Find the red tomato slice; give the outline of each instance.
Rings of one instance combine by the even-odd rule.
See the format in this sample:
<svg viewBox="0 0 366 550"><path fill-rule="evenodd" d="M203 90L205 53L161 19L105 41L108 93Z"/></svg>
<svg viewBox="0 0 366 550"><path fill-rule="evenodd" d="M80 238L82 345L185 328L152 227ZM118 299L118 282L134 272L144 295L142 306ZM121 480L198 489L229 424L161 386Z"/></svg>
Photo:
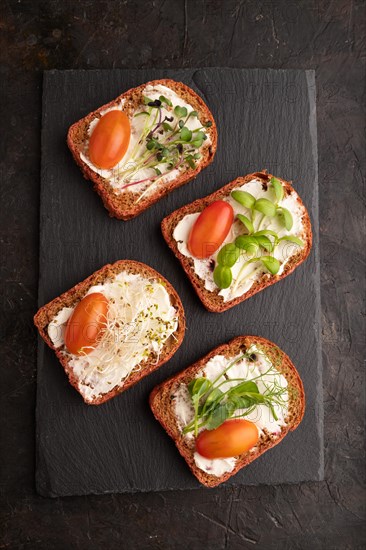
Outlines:
<svg viewBox="0 0 366 550"><path fill-rule="evenodd" d="M204 457L211 459L218 458L227 458L239 455L255 446L259 438L258 430L255 424L249 421L242 419L233 419L225 422L217 428L213 430L205 430L200 433L196 440L196 449L198 453Z"/></svg>
<svg viewBox="0 0 366 550"><path fill-rule="evenodd" d="M229 232L233 222L234 216L234 212L232 207L229 203L219 200L212 203L203 210L192 227L188 241L188 249L193 256L199 259L207 258L213 254L222 244Z"/></svg>
<svg viewBox="0 0 366 550"><path fill-rule="evenodd" d="M126 152L129 144L131 131L130 122L126 114L119 110L113 110L102 116L94 129L90 138L89 145L89 157L93 164L103 169L108 169L112 168L122 159Z"/></svg>
<svg viewBox="0 0 366 550"><path fill-rule="evenodd" d="M91 293L83 298L75 308L67 324L64 338L66 347L70 353L77 355L86 354L90 353L100 337L106 324L106 318L108 310L108 299L101 293Z"/></svg>

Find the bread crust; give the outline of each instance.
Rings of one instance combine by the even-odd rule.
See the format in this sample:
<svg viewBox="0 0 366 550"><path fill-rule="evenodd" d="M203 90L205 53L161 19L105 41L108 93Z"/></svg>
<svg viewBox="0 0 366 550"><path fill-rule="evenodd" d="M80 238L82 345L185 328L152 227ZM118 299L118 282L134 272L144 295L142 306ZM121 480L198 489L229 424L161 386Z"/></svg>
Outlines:
<svg viewBox="0 0 366 550"><path fill-rule="evenodd" d="M218 346L191 366L156 386L151 393L149 399L150 406L155 417L173 440L179 452L186 461L191 471L200 483L208 487L214 487L226 481L250 463L282 441L288 432L296 429L304 416L305 406L305 394L301 379L295 367L289 357L272 342L262 337L245 335L237 337L225 344ZM238 456L235 467L232 472L227 472L219 477L206 473L195 464L194 457L194 440L187 440L182 434L178 426L171 402L171 398L180 383L188 384L204 367L209 360L216 355L223 355L227 357L234 357L237 353L246 350L254 344L263 349L272 361L276 361L276 367L286 378L291 389L290 394L288 420L287 425L281 429L281 433L277 438L273 438L269 434L265 434L257 445L257 450L253 452L246 452Z"/></svg>
<svg viewBox="0 0 366 550"><path fill-rule="evenodd" d="M72 307L83 298L87 291L94 285L103 283L106 279L124 271L141 275L162 282L165 286L169 294L171 303L178 311L178 327L174 334L165 343L158 362L154 362L156 355L152 352L142 364L143 368L130 374L122 386L116 386L107 393L101 395L92 401L83 400L88 404L99 405L105 402L126 390L157 369L169 360L179 348L183 340L186 326L184 309L179 296L171 284L159 273L154 269L140 262L132 260L121 260L111 264L107 264L73 287L39 309L34 318L34 323L43 339L50 348L54 350L67 375L72 386L80 393L78 387L78 381L69 365L66 357L62 354L60 349L55 348L48 334L47 327L50 322L63 307Z"/></svg>
<svg viewBox="0 0 366 550"><path fill-rule="evenodd" d="M263 170L262 171L249 174L243 177L239 177L204 198L198 199L176 210L162 220L161 225L162 233L166 242L180 262L201 301L208 311L215 312L223 312L240 303L291 274L309 255L312 245L312 233L310 217L300 197L297 200L304 209L303 223L306 236L305 246L287 262L283 271L280 275L264 275L252 285L250 289L242 295L225 303L223 297L218 295L220 290L208 291L204 286L204 281L200 279L194 270L194 263L192 259L183 255L179 250L173 235L174 230L178 223L188 214L199 212L214 201L227 197L234 188L241 186L256 178L268 185L272 175ZM295 190L290 183L276 176L283 184L288 194Z"/></svg>
<svg viewBox="0 0 366 550"><path fill-rule="evenodd" d="M197 93L182 82L177 82L171 79L161 79L148 82L125 92L107 104L88 114L70 127L67 136L67 143L75 161L81 169L84 178L91 181L95 190L100 196L106 209L109 211L109 215L118 219L127 220L135 217L173 190L191 181L206 167L212 162L216 152L217 144L217 128L213 116L208 107ZM194 169L188 168L175 179L159 187L152 193L142 198L137 204L133 204L139 195L128 190L119 195L116 194L107 180L96 173L81 159L80 154L84 152L84 145L87 138L87 133L90 122L97 117L100 117L100 112L116 105L122 99L126 99L123 111L130 116L139 104L143 90L149 85L160 85L168 86L179 96L187 100L198 113L198 117L201 123L211 122L212 126L206 129L211 141L210 145L201 148L202 158Z"/></svg>

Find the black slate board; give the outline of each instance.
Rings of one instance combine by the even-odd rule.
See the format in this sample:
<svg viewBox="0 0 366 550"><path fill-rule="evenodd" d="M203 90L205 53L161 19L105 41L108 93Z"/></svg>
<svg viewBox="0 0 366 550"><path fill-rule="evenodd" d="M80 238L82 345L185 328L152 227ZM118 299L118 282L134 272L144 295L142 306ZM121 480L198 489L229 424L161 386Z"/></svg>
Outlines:
<svg viewBox="0 0 366 550"><path fill-rule="evenodd" d="M271 339L290 355L304 380L307 402L306 414L301 426L278 446L235 476L228 484L271 484L318 480L323 479L323 418L320 339L319 334L320 308L316 118L315 107L315 80L313 71L210 69L175 70L49 71L44 74L42 148L39 306L49 301L106 263L125 258L143 261L160 271L175 287L182 298L187 318L187 332L182 346L170 362L126 393L99 407L86 406L78 394L69 384L62 368L51 350L40 341L38 353L37 430L37 459L36 482L38 492L45 496L57 496L96 493L146 491L195 488L199 486L171 441L152 416L148 406L148 394L155 384L192 363L215 346L239 334L257 334ZM194 181L171 194L134 220L127 222L110 219L99 198L73 162L64 140L70 124L127 89L150 79L168 77L183 81L194 89L206 100L218 124L219 134L218 150L214 163ZM214 191L235 177L262 168L292 181L311 213L314 233L314 248L309 259L292 276L223 314L213 314L205 311L177 261L168 249L160 233L160 220L175 208Z"/></svg>

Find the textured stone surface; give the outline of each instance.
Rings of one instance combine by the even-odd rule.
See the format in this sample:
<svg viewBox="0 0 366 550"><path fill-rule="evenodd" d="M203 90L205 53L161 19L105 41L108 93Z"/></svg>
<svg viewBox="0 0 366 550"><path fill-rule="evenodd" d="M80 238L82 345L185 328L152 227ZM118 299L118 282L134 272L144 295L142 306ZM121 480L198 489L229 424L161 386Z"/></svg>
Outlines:
<svg viewBox="0 0 366 550"><path fill-rule="evenodd" d="M1 296L1 410L7 412L1 415L1 545L7 549L83 549L99 547L162 548L276 549L359 549L365 546L364 518L364 372L362 362L364 343L364 321L362 306L364 286L361 228L365 169L364 114L361 101L365 83L363 54L365 30L363 0L340 0L217 2L206 1L104 2L29 2L10 0L1 4L0 66L2 131L1 150L2 215L0 229L3 262ZM34 489L34 416L36 360L36 338L31 319L37 305L39 185L42 69L209 66L316 69L319 157L322 324L325 421L325 482L272 487L251 487L142 494L47 499L37 496Z"/></svg>
<svg viewBox="0 0 366 550"><path fill-rule="evenodd" d="M199 485L178 454L173 443L154 420L147 404L148 395L157 383L192 363L214 347L240 334L253 334L268 337L288 353L298 368L304 383L306 398L306 413L300 428L280 445L231 479L229 485L310 481L323 479L323 401L321 376L319 267L317 158L314 73L310 71L215 69L194 69L175 71L137 70L91 71L51 71L44 74L43 99L40 270L39 305L43 304L106 263L125 258L143 261L159 270L178 290L184 305L187 321L187 332L181 348L168 364L123 395L98 408L88 407L68 383L55 355L40 342L38 369L37 415L37 488L43 496L55 496L95 493L195 488ZM308 208L313 221L314 247L310 257L291 277L223 314L211 314L203 308L180 266L164 242L160 230L160 221L168 213L188 202L210 193L236 177L264 167L286 179L294 179L294 185ZM100 200L74 163L65 143L66 130L73 122L131 87L165 75L194 87L206 100L218 124L219 146L214 162L193 182L171 194L136 219L126 222L110 219Z"/></svg>

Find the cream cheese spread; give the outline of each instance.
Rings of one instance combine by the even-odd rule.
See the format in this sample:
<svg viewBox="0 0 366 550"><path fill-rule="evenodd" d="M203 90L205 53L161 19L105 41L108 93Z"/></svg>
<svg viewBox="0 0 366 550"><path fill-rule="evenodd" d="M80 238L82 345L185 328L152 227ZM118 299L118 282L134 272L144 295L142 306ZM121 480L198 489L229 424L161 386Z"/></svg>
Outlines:
<svg viewBox="0 0 366 550"><path fill-rule="evenodd" d="M220 249L226 244L234 241L237 236L245 233L245 229L242 223L238 220L234 222L222 246L211 257L204 259L197 259L190 254L187 245L190 232L200 213L193 213L185 216L176 226L173 233L173 237L177 243L178 250L185 256L192 258L197 276L204 281L205 288L209 291L218 290L213 278L213 268ZM241 274L242 282L236 286L235 281L244 263L251 258L243 252L239 259L231 269L233 277L233 281L229 288L220 290L219 294L226 302L241 296L251 288L255 281L259 280L265 272L260 262L250 263ZM266 223L261 225L261 229L270 229L274 231L281 237L292 234L300 238L305 238L302 218L304 214L304 208L297 200L298 196L294 190L278 204L291 212L293 219L293 226L291 231L287 231L276 218L266 219ZM282 273L290 258L300 250L299 245L282 240L275 249L273 256L279 260L281 264L278 276ZM268 196L273 191L264 189L260 180L255 179L236 189L245 191L251 194L257 199ZM248 215L248 210L242 206L230 196L222 199L230 203L234 211L234 215L241 214Z"/></svg>
<svg viewBox="0 0 366 550"><path fill-rule="evenodd" d="M129 183L136 182L157 176L154 168L142 168L134 172L133 171L140 157L146 150L146 142L144 138L139 144L146 120L146 116L134 116L145 110L146 106L142 105L134 111L133 116L130 120L131 128L131 134L128 148L124 156L117 165L110 169L101 169L94 165L89 158L87 152L87 141L84 153L80 153L81 160L85 163L96 173L108 181L115 191L119 193L124 191L123 186ZM180 171L178 168L170 171L166 163L161 163L155 166L163 175L154 182L146 181L129 186L126 190L145 195L155 190L157 186L161 186L173 180L178 176ZM190 112L195 109L168 87L159 84L155 85L147 85L142 94L153 100L158 99L162 95L172 102L173 106L185 107ZM184 125L192 131L202 127L198 117L190 117ZM165 116L175 118L170 124L174 126L177 119L173 111L169 109L167 105L163 103L161 107L162 120ZM119 104L100 112L102 116L111 110L123 110L125 101L121 100ZM96 118L89 124L88 135L90 136L100 118ZM209 136L206 132L207 139L201 147L206 147L210 142Z"/></svg>
<svg viewBox="0 0 366 550"><path fill-rule="evenodd" d="M167 340L178 328L178 312L171 304L169 295L165 287L158 281L122 271L113 278L90 288L86 294L97 292L103 293L109 299L107 319L107 326L100 341L90 354L77 356L69 353L65 347L64 336L66 324L74 309L64 307L49 324L48 329L49 337L56 348L60 348L68 357L69 365L78 381L78 388L86 401L91 401L97 397L110 391L117 386L121 386L132 371L144 367L139 365L153 352L158 356Z"/></svg>
<svg viewBox="0 0 366 550"><path fill-rule="evenodd" d="M247 381L255 379L260 393L265 393L268 388L274 387L287 388L287 380L272 364L269 358L254 345L247 352L255 355L255 361L243 358L226 371L225 376L219 376L229 364L236 360L239 356L228 358L219 354L210 359L196 377L206 377L212 382L216 380L218 384L226 380L224 387L225 391L238 384L238 378ZM257 427L260 436L266 433L277 438L281 433L281 429L285 426L288 412L288 393L285 389L282 395L282 405L272 403L277 418L276 420L270 408L265 405L258 405L245 419L254 423ZM182 430L194 419L194 410L188 388L185 384L181 384L174 395L174 410L178 426ZM194 459L197 466L204 471L212 475L219 477L225 473L233 470L237 461L237 457L208 459L195 452ZM244 413L244 410L239 409L234 413L233 418ZM184 436L190 440L194 439L193 432L189 432ZM254 452L256 447L249 451Z"/></svg>

